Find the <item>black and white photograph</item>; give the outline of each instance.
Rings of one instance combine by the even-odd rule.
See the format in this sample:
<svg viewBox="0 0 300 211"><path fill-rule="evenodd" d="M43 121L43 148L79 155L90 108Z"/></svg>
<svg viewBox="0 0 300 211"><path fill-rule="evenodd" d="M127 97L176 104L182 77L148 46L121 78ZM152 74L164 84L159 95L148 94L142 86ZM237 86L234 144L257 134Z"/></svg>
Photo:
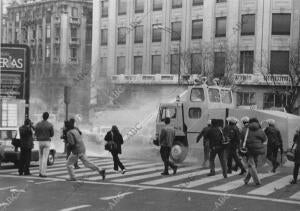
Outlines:
<svg viewBox="0 0 300 211"><path fill-rule="evenodd" d="M300 0L0 0L0 211L219 211L300 211L300 95Z"/></svg>

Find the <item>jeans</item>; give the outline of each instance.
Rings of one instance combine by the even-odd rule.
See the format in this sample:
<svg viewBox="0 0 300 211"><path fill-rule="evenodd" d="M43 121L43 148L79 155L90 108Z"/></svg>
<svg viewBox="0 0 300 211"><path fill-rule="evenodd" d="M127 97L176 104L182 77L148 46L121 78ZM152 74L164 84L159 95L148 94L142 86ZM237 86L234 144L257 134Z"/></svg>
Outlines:
<svg viewBox="0 0 300 211"><path fill-rule="evenodd" d="M300 168L300 164L295 162L294 165L293 173L293 177L294 181L297 181L299 169Z"/></svg>
<svg viewBox="0 0 300 211"><path fill-rule="evenodd" d="M279 147L277 147L271 146L273 147L268 146L267 152L267 156L268 160L270 160L272 163L273 168L275 168L277 165L278 164L277 159L277 155Z"/></svg>
<svg viewBox="0 0 300 211"><path fill-rule="evenodd" d="M76 162L80 159L85 167L88 168L89 168L95 171L100 171L99 167L96 166L96 165L89 161L86 155L82 153L78 154L75 154L71 153L71 154L68 158L66 165L71 179L74 179L75 177L75 175L73 167Z"/></svg>
<svg viewBox="0 0 300 211"><path fill-rule="evenodd" d="M177 167L170 161L169 160L171 149L170 147L162 146L161 145L160 152L162 160L164 163L164 172L167 173L168 173L168 170L169 166L173 169Z"/></svg>
<svg viewBox="0 0 300 211"><path fill-rule="evenodd" d="M203 164L205 165L208 160L209 162L209 151L210 153L209 146L209 141L203 141L204 156L204 159Z"/></svg>
<svg viewBox="0 0 300 211"><path fill-rule="evenodd" d="M111 152L112 156L113 156L114 166L114 170L118 171L118 167L120 167L121 171L122 170L125 168L121 161L120 160L118 156L118 153L116 152Z"/></svg>
<svg viewBox="0 0 300 211"><path fill-rule="evenodd" d="M47 166L47 162L49 154L50 148L50 141L39 141L39 173L42 175L46 175Z"/></svg>
<svg viewBox="0 0 300 211"><path fill-rule="evenodd" d="M257 172L257 168L256 170L257 164L258 156L250 155L248 155L247 159L247 163L248 169L245 179L244 178L245 183L248 183L252 176L254 182L256 183L254 184L261 184L261 182L259 178L258 177Z"/></svg>
<svg viewBox="0 0 300 211"><path fill-rule="evenodd" d="M214 147L210 149L210 171L214 173L215 171L215 161L214 163L216 155L218 154L218 155L220 162L224 178L225 177L227 177L227 173L226 160L226 150L222 148L218 149L217 149Z"/></svg>
<svg viewBox="0 0 300 211"><path fill-rule="evenodd" d="M31 155L31 149L25 148L21 148L20 156L19 169L19 174L23 174L23 172L26 176L26 174L30 174L29 167L30 167Z"/></svg>

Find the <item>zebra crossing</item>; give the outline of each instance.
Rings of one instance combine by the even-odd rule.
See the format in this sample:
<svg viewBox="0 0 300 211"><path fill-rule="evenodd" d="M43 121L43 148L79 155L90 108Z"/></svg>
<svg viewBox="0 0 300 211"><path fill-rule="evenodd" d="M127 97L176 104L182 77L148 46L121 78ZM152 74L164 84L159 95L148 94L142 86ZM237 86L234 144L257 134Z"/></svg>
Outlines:
<svg viewBox="0 0 300 211"><path fill-rule="evenodd" d="M300 201L300 190L298 185L291 186L289 183L292 177L291 175L276 173L263 173L259 174L263 185L256 186L250 182L248 185L244 185L243 178L245 177L234 174L228 174L228 178L224 179L220 168L216 168L217 175L207 177L206 174L209 173L209 169L203 169L198 166L194 165L183 164L179 167L176 175L164 176L159 175L163 171L163 166L162 162L154 162L139 160L122 159L127 171L125 174L116 173L113 169L113 163L112 158L99 158L93 157L89 159L95 164L102 168L105 168L107 173L106 180L103 181L101 176L96 172L86 168L79 162L81 168L75 170L76 177L80 180L95 182L103 182L127 184L146 186L155 186L181 189L188 190L202 190L214 192L236 194L236 193L245 195L278 198L284 197L286 199ZM56 160L54 165L48 167L47 174L48 178L68 179L69 177L66 167L66 160L62 158ZM17 169L1 169L0 174L18 175ZM37 165L31 168L31 174L37 176L39 172Z"/></svg>

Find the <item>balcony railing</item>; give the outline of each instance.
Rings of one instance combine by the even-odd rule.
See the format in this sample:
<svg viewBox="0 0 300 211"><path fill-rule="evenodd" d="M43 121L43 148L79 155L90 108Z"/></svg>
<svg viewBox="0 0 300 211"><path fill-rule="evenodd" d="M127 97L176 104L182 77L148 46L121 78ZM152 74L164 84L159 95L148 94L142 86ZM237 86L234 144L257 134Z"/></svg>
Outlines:
<svg viewBox="0 0 300 211"><path fill-rule="evenodd" d="M54 24L59 25L61 23L61 19L60 16L55 16L54 19Z"/></svg>
<svg viewBox="0 0 300 211"><path fill-rule="evenodd" d="M59 38L58 36L54 38L54 44L59 45L60 43L60 36Z"/></svg>
<svg viewBox="0 0 300 211"><path fill-rule="evenodd" d="M71 37L70 41L70 45L79 45L80 43L80 38Z"/></svg>
<svg viewBox="0 0 300 211"><path fill-rule="evenodd" d="M56 64L60 63L60 58L56 56L56 57L53 58L53 63L57 63Z"/></svg>
<svg viewBox="0 0 300 211"><path fill-rule="evenodd" d="M76 57L70 57L69 60L69 64L78 64L78 58Z"/></svg>
<svg viewBox="0 0 300 211"><path fill-rule="evenodd" d="M291 79L289 75L273 74L268 74L264 75L260 74L235 74L234 77L234 81L236 85L277 85L282 86L291 85Z"/></svg>
<svg viewBox="0 0 300 211"><path fill-rule="evenodd" d="M80 18L76 17L70 17L70 22L69 20L70 24L79 25L80 25Z"/></svg>

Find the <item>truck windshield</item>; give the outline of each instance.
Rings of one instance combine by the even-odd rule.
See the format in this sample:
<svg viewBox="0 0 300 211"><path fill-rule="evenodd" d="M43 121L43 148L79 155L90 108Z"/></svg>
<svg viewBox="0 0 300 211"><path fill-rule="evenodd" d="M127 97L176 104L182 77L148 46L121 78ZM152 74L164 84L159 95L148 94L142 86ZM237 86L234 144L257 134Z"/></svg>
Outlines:
<svg viewBox="0 0 300 211"><path fill-rule="evenodd" d="M203 88L192 88L191 93L190 100L193 102L203 102L205 100Z"/></svg>
<svg viewBox="0 0 300 211"><path fill-rule="evenodd" d="M163 107L162 109L161 107L160 114L160 121L164 121L166 118L167 117L172 118L170 119L175 119L176 117L176 108L171 108Z"/></svg>
<svg viewBox="0 0 300 211"><path fill-rule="evenodd" d="M220 96L219 89L213 88L209 88L208 92L209 96L209 101L212 102L220 102Z"/></svg>
<svg viewBox="0 0 300 211"><path fill-rule="evenodd" d="M222 103L230 104L232 103L232 99L231 92L230 90L221 90L221 95Z"/></svg>

